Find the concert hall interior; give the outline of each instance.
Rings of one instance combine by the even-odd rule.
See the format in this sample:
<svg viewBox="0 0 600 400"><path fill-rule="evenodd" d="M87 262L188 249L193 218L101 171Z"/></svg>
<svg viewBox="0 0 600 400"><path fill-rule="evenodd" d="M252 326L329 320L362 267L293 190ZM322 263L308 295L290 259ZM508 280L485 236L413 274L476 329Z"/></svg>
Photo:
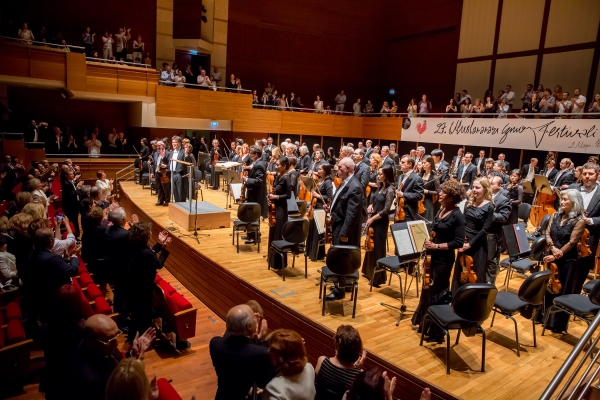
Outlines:
<svg viewBox="0 0 600 400"><path fill-rule="evenodd" d="M416 399L511 399L600 398L600 365L596 361L600 336L600 3L596 0L471 0L283 2L268 0L122 0L113 8L93 2L24 0L0 3L0 344L0 398L23 399Z"/></svg>

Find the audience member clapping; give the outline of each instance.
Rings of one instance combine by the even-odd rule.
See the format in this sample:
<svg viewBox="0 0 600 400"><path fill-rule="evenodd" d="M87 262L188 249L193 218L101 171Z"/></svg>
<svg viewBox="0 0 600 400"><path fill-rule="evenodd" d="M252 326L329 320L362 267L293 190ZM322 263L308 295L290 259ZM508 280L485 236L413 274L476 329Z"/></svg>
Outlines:
<svg viewBox="0 0 600 400"><path fill-rule="evenodd" d="M16 257L12 254L7 251L8 247L6 238L4 235L0 235L0 283L4 284L9 280L14 280L18 278L18 275L16 267Z"/></svg>
<svg viewBox="0 0 600 400"><path fill-rule="evenodd" d="M313 400L315 397L315 372L313 366L307 360L306 351L302 337L296 331L279 329L275 331L270 335L269 344L269 352L271 359L280 373L269 382L264 389L262 398L266 400L281 399Z"/></svg>
<svg viewBox="0 0 600 400"><path fill-rule="evenodd" d="M236 306L229 310L226 319L226 331L224 337L214 337L210 342L210 354L218 379L218 387L215 400L234 400L246 398L254 383L260 388L264 388L276 374L276 369L272 366L269 354L268 345L265 341L268 329L266 320L262 320L259 325L258 320L251 308L246 304Z"/></svg>
<svg viewBox="0 0 600 400"><path fill-rule="evenodd" d="M316 366L316 383L317 395L315 399L320 400L340 400L346 391L351 387L352 383L361 370L362 365L366 357L366 350L363 349L362 341L358 331L350 325L341 325L337 330L334 336L335 348L335 357L320 356Z"/></svg>
<svg viewBox="0 0 600 400"><path fill-rule="evenodd" d="M106 387L110 376L121 360L125 357L131 357L136 359L143 360L146 351L155 337L154 329L148 329L142 336L136 335L130 351L126 354L121 353L117 347L117 339L122 333L114 321L108 316L101 314L97 314L88 318L85 323L83 340L77 345L69 362L67 370L67 381L70 386L67 399L104 400Z"/></svg>

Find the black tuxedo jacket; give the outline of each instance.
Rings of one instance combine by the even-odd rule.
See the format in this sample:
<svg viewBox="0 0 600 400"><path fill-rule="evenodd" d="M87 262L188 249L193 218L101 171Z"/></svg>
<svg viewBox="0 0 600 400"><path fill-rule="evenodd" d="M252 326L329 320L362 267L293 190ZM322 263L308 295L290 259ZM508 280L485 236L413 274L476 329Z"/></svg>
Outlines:
<svg viewBox="0 0 600 400"><path fill-rule="evenodd" d="M440 184L441 184L445 182L449 179L449 170L448 166L443 164L443 161L438 168L436 170L436 175L438 175L438 177Z"/></svg>
<svg viewBox="0 0 600 400"><path fill-rule="evenodd" d="M552 183L555 178L558 172L559 171L555 168L554 167L550 173L547 177L549 182ZM543 175L546 176L547 172L547 168L541 171L542 176Z"/></svg>
<svg viewBox="0 0 600 400"><path fill-rule="evenodd" d="M77 189L73 182L66 180L62 181L62 195L63 207L64 211L68 214L79 212L80 208L80 203L79 196L80 194L79 189Z"/></svg>
<svg viewBox="0 0 600 400"><path fill-rule="evenodd" d="M419 219L418 214L418 202L422 199L424 195L423 180L417 173L411 172L409 176L404 183L401 189L404 197L404 208L406 213L414 220ZM405 174L401 174L398 180L397 188L399 188L402 181L404 180Z"/></svg>
<svg viewBox="0 0 600 400"><path fill-rule="evenodd" d="M510 215L512 208L511 202L507 195L505 191L501 190L493 199L494 206L493 221L489 233L495 234L499 235L502 231L502 226L506 224Z"/></svg>
<svg viewBox="0 0 600 400"><path fill-rule="evenodd" d="M467 190L471 189L473 182L476 177L477 173L477 167L471 163L466 166L467 169L463 177L462 172L465 167L464 164L459 164L457 172L457 179L462 183L468 183L468 187L466 184L465 186ZM461 178L462 175L462 180Z"/></svg>
<svg viewBox="0 0 600 400"><path fill-rule="evenodd" d="M334 244L339 243L340 237L343 236L348 238L347 245L354 246L360 246L362 216L364 212L363 204L364 198L364 189L355 174L347 180L344 186L335 193L331 211L332 229Z"/></svg>
<svg viewBox="0 0 600 400"><path fill-rule="evenodd" d="M388 156L383 160L382 166L385 167L390 167L395 174L395 170L396 164L392 158Z"/></svg>
<svg viewBox="0 0 600 400"><path fill-rule="evenodd" d="M153 158L152 170L151 172L152 174L156 173L156 168L160 166L158 161L160 157L160 153L158 151L154 153ZM165 165L167 166L167 170L169 170L170 163L169 160L171 158L171 154L169 151L165 150L165 156L162 158L160 163Z"/></svg>
<svg viewBox="0 0 600 400"><path fill-rule="evenodd" d="M372 153L374 148L373 147L369 148L366 148L365 146L365 154L363 158L363 161L368 164L370 164L370 158L369 160L371 153Z"/></svg>
<svg viewBox="0 0 600 400"><path fill-rule="evenodd" d="M361 162L356 165L355 173L353 173L365 190L369 182L370 174L370 166L364 163Z"/></svg>
<svg viewBox="0 0 600 400"><path fill-rule="evenodd" d="M174 170L174 171L179 173L183 175L186 171L187 166L181 163L175 163ZM185 152L183 148L180 148L176 158L177 160L184 161L185 157ZM170 151L169 160L169 165L173 162L170 160L174 157L175 153L174 151Z"/></svg>
<svg viewBox="0 0 600 400"><path fill-rule="evenodd" d="M523 166L521 170L521 178L523 179L527 178L528 173L529 173L530 164L527 164ZM535 192L536 188L535 183L535 176L531 183L533 191ZM534 169L534 173L535 175L539 175L539 167L535 166Z"/></svg>
<svg viewBox="0 0 600 400"><path fill-rule="evenodd" d="M261 214L264 218L268 215L266 184L266 173L267 163L261 160L257 160L248 174L248 178L245 184L245 187L247 191L246 196L248 202L255 202L261 205Z"/></svg>
<svg viewBox="0 0 600 400"><path fill-rule="evenodd" d="M306 154L300 157L297 163L296 168L299 172L302 176L303 175L307 173L311 163L311 158L310 156L307 152Z"/></svg>
<svg viewBox="0 0 600 400"><path fill-rule="evenodd" d="M562 172L562 175L559 171L556 175L553 182L552 181L552 186L559 188L563 185L569 185L573 184L575 180L573 172L569 170L567 170Z"/></svg>
<svg viewBox="0 0 600 400"><path fill-rule="evenodd" d="M481 159L479 158L475 158L473 159L472 160L472 164L476 166L476 167L478 166L478 162L481 161L479 164L479 170L482 171L485 169L485 158Z"/></svg>
<svg viewBox="0 0 600 400"><path fill-rule="evenodd" d="M215 400L244 399L255 382L262 389L277 373L271 362L267 345L253 343L248 337L230 335L226 333L223 337L215 337L211 339L209 348L212 361L218 380L218 387Z"/></svg>
<svg viewBox="0 0 600 400"><path fill-rule="evenodd" d="M457 155L453 157L451 164L453 164L455 166L460 165L460 159L465 156L459 156Z"/></svg>

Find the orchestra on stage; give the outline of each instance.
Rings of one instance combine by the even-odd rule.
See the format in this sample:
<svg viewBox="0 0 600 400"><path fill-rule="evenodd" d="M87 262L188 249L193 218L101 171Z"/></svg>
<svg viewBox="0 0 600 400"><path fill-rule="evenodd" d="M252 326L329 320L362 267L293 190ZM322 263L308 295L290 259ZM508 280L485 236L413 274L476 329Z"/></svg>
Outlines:
<svg viewBox="0 0 600 400"><path fill-rule="evenodd" d="M284 240L284 227L291 217L308 218L308 234L303 251L312 262L325 260L329 246L354 246L364 250L361 272L375 289L388 280L387 270L376 267L379 260L394 253L388 244L390 225L420 221L425 223L428 234L419 253L426 256L420 264L412 265L411 273L423 281L419 304L412 317L413 330L424 331L428 341L436 342L445 340L441 330L433 324L423 325L423 317L431 305L452 303L452 294L465 284L480 283L495 284L503 256L512 256L504 228L524 224L524 229L533 228L544 250L541 268L553 270L544 301L545 309L551 306L554 298L561 295L580 293L590 273L599 273L600 201L598 157L592 156L583 166L575 166L569 158L557 159L555 152L549 152L542 164L533 157L521 168L512 169L502 153L495 161L482 150L476 156L460 147L449 163L442 149L434 149L429 153L421 146L405 155L395 154L395 145L372 148L370 141L356 148L350 143L341 147L337 156L331 147L326 152L316 143L310 152L308 146L286 141L277 146L271 138L249 144L238 138L229 145L223 140L214 139L208 147L205 143L195 158L189 140L174 136L168 146L159 140L145 156L157 196L157 207L188 199L186 162L194 164L212 190L227 190L227 196L235 196L224 176L235 172L242 191L234 200L240 203L257 203L261 208L260 218L269 224L267 260L275 271L286 267L286 258L271 257L271 242ZM535 316L547 329L560 333L567 330L569 318L564 312L547 316L541 312ZM342 276L331 288L326 301L344 299L347 287ZM254 230L245 236L246 244L254 245L261 239ZM305 203L305 212L300 211L299 203Z"/></svg>

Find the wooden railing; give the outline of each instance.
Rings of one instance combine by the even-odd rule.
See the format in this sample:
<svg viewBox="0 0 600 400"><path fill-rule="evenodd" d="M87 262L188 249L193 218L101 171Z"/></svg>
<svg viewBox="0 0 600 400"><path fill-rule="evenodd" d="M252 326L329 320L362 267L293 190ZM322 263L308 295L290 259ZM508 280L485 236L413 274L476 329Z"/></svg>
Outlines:
<svg viewBox="0 0 600 400"><path fill-rule="evenodd" d="M157 85L158 73L154 70L147 68L141 68L117 64L111 64L99 62L88 62L86 64L86 91L98 93L115 94L134 96L151 97L155 97L155 89Z"/></svg>

